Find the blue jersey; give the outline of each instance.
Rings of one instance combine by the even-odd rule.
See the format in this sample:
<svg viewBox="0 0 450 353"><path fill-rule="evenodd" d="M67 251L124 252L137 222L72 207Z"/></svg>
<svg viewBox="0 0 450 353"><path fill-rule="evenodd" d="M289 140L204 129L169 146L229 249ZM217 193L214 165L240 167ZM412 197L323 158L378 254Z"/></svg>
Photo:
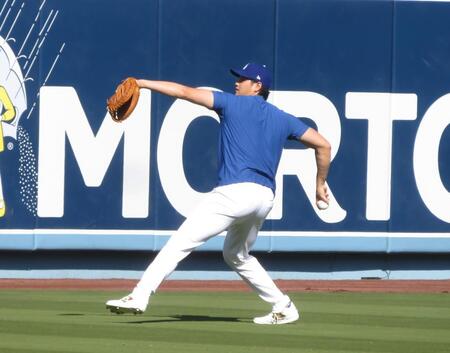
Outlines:
<svg viewBox="0 0 450 353"><path fill-rule="evenodd" d="M244 182L253 182L270 188L275 192L275 177L283 148L287 139L299 139L308 128L301 120L279 109L266 101L260 96L237 96L227 93L215 91L213 109L218 113L221 122L220 127L218 155L219 164L218 179L218 186Z"/></svg>

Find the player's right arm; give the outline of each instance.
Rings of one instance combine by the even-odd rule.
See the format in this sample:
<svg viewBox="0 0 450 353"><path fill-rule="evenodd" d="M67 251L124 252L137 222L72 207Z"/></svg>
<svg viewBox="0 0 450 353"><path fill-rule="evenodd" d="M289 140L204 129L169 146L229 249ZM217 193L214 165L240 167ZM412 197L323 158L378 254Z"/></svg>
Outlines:
<svg viewBox="0 0 450 353"><path fill-rule="evenodd" d="M137 82L140 88L144 88L164 94L169 96L186 100L196 104L198 104L210 109L212 109L214 100L212 91L204 89L195 88L187 86L173 82L165 81L155 81L142 79L138 79Z"/></svg>
<svg viewBox="0 0 450 353"><path fill-rule="evenodd" d="M325 182L326 181L330 164L331 146L329 142L320 134L312 128L308 128L306 131L299 139L303 144L315 150L315 154L317 167L316 184L316 201L322 200L327 203L329 202L328 195L328 191Z"/></svg>

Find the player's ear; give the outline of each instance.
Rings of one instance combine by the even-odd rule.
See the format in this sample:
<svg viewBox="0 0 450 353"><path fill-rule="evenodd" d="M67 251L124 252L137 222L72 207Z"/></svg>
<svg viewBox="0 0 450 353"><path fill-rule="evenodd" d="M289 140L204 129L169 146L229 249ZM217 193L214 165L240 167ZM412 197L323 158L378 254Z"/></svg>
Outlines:
<svg viewBox="0 0 450 353"><path fill-rule="evenodd" d="M261 82L259 81L254 81L254 83L256 86L255 85L256 91L254 91L258 94L262 91L263 87Z"/></svg>

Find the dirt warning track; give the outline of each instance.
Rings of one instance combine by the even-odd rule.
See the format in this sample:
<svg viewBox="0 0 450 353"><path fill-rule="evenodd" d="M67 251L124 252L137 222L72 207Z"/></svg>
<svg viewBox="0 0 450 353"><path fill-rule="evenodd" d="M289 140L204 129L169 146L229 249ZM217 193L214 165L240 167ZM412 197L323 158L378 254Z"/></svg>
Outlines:
<svg viewBox="0 0 450 353"><path fill-rule="evenodd" d="M325 292L400 292L423 293L450 293L450 280L276 280L277 285L284 291ZM106 279L93 280L75 279L0 279L0 289L37 289L60 290L122 290L126 291L132 289L136 283L136 280ZM250 291L250 289L243 281L203 280L205 281L191 280L166 280L159 289L161 291Z"/></svg>

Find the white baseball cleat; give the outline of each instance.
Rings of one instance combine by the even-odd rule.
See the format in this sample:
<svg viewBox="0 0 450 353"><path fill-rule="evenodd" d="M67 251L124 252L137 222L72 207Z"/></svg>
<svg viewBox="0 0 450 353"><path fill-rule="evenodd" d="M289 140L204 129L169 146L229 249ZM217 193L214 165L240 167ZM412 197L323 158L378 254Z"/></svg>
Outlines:
<svg viewBox="0 0 450 353"><path fill-rule="evenodd" d="M121 314L128 313L141 314L145 311L148 304L148 300L144 300L140 298L136 298L131 295L129 295L117 300L110 300L106 302L106 308L110 310L112 313Z"/></svg>
<svg viewBox="0 0 450 353"><path fill-rule="evenodd" d="M294 304L290 301L281 311L273 311L265 316L253 318L253 322L257 324L264 324L268 325L277 324L286 324L294 322L299 319L299 314Z"/></svg>

